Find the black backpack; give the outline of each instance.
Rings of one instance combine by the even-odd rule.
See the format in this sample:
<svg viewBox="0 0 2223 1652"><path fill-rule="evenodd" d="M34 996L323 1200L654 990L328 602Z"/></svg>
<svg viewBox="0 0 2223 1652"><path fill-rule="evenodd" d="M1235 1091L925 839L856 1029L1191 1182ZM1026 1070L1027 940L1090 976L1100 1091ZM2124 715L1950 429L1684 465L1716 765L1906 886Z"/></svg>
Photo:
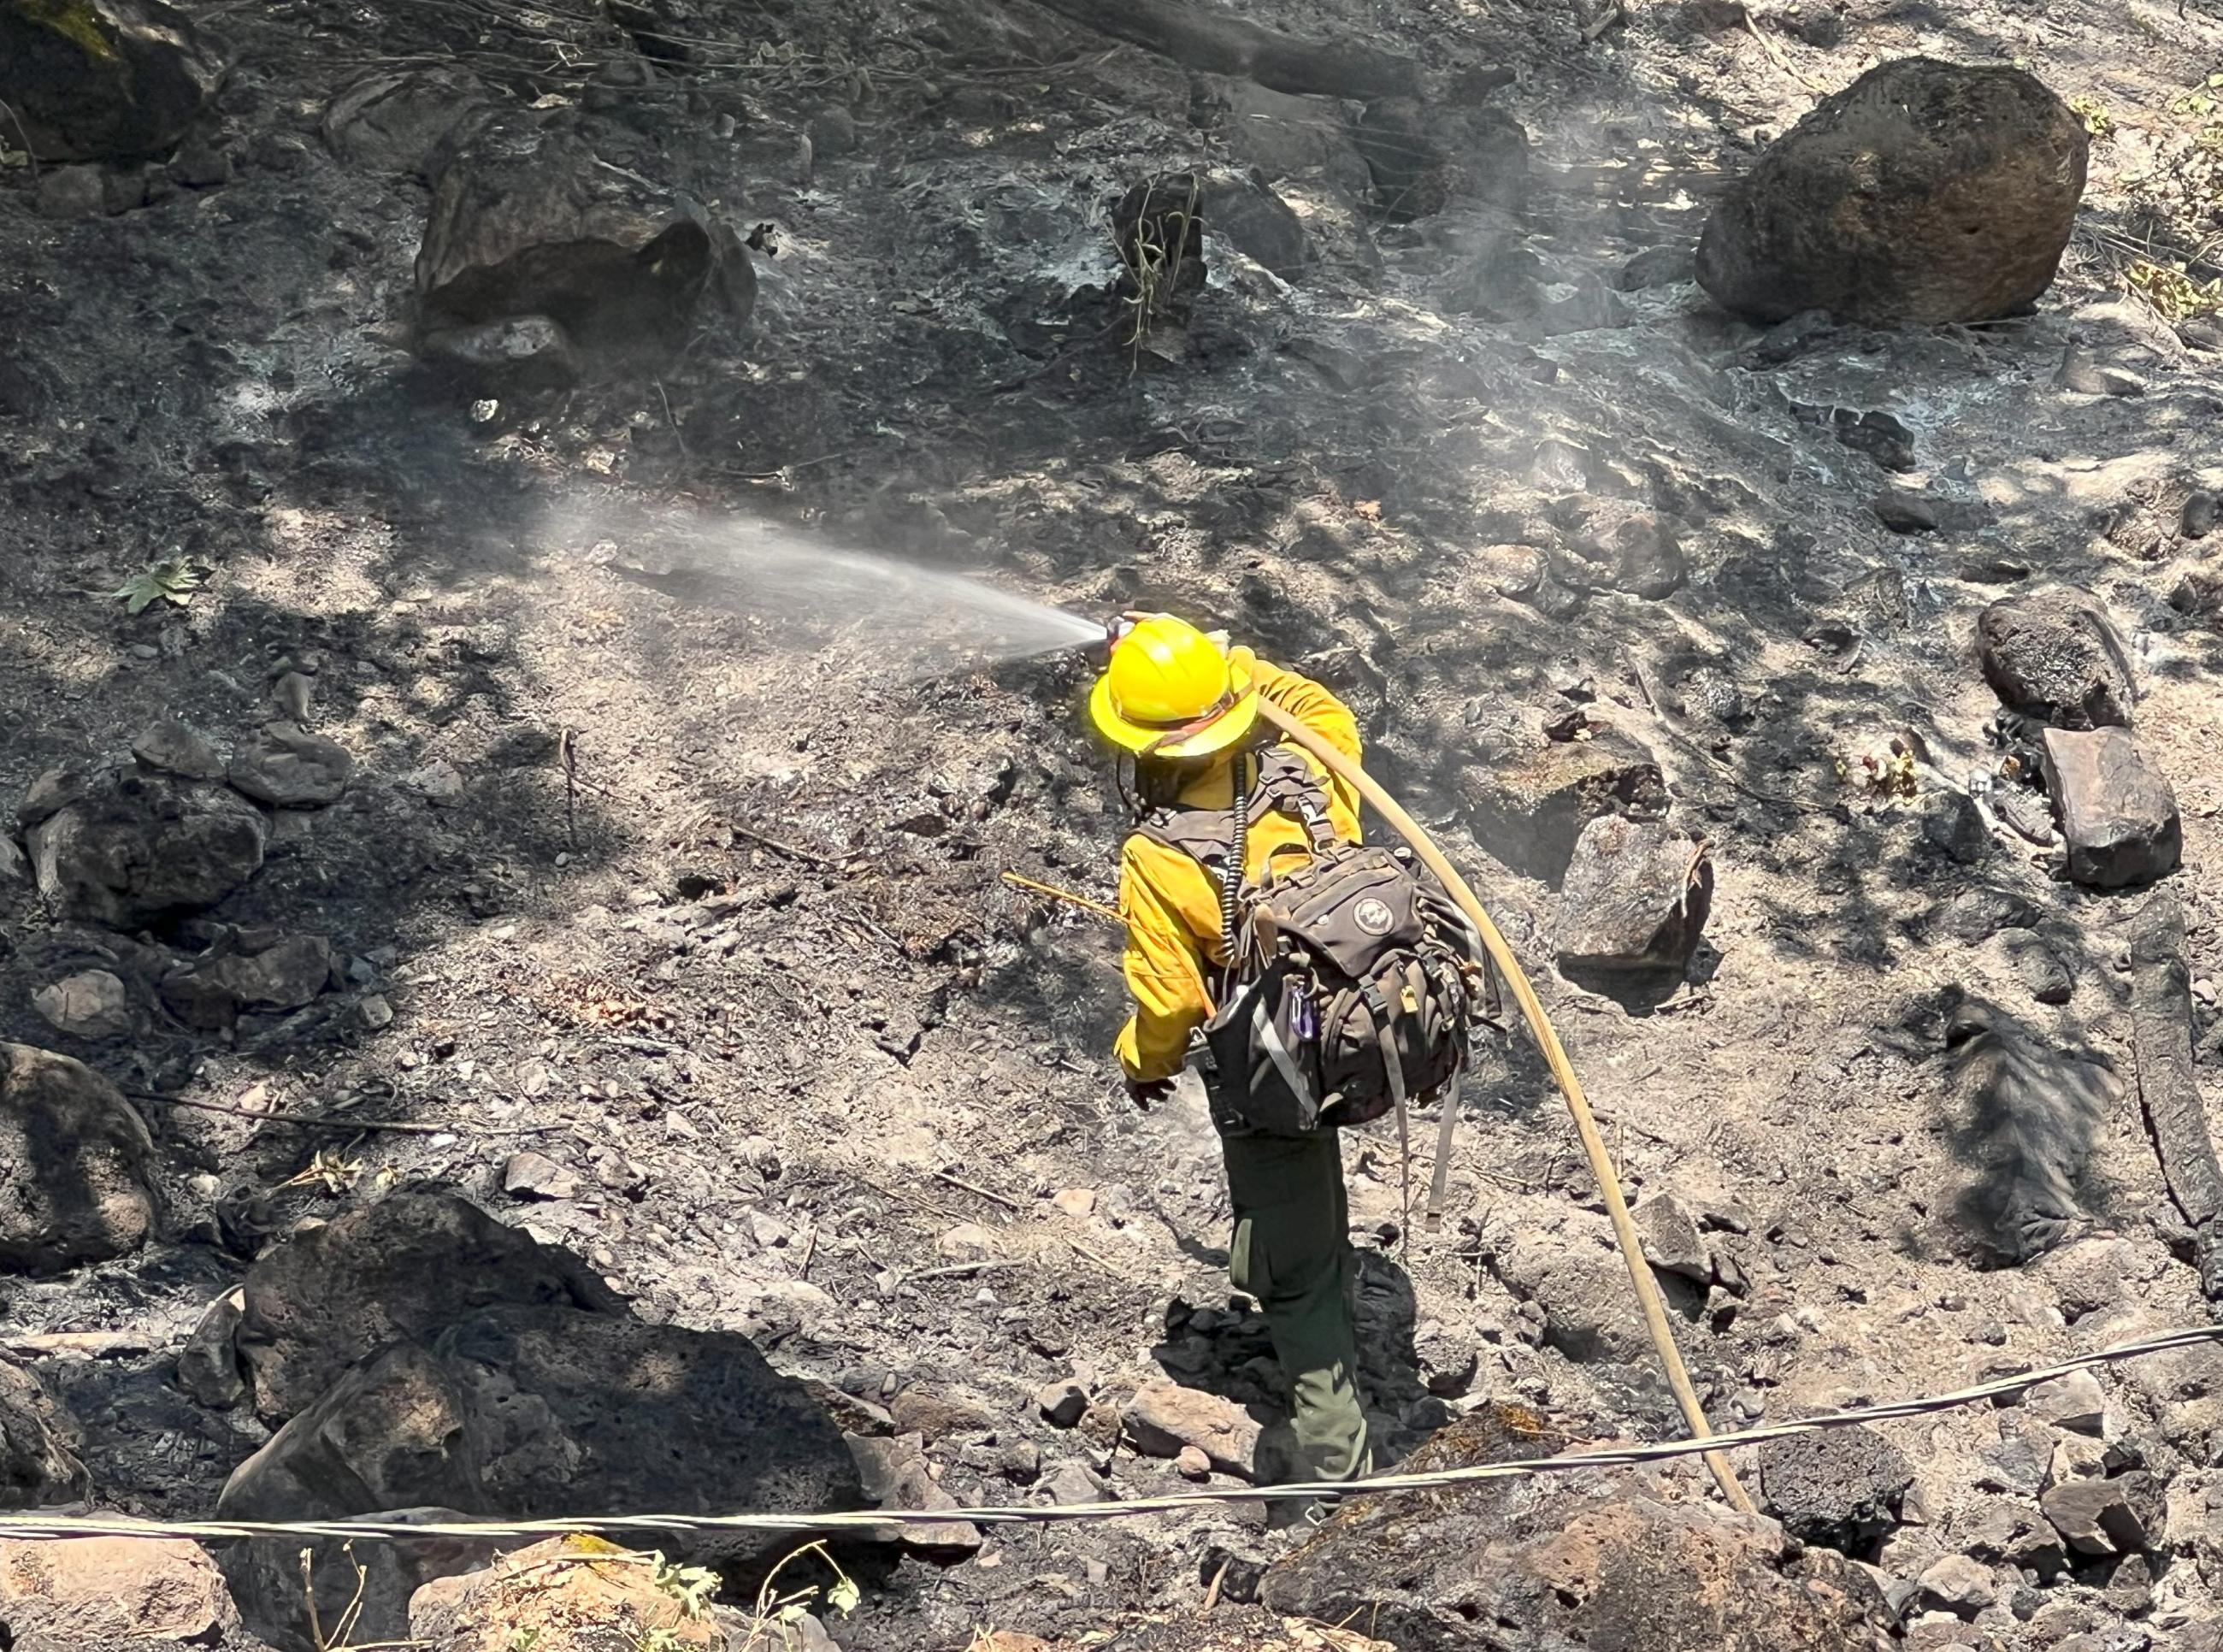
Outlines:
<svg viewBox="0 0 2223 1652"><path fill-rule="evenodd" d="M1239 807L1156 810L1137 826L1143 835L1196 860L1219 888L1229 955L1221 966L1216 1008L1191 1059L1205 1074L1215 1124L1224 1131L1300 1136L1372 1120L1406 1105L1450 1090L1470 1056L1470 1024L1480 1002L1496 1003L1495 984L1479 935L1438 883L1401 850L1357 845L1335 836L1321 784L1297 750L1278 745L1256 756L1257 780ZM1304 824L1308 848L1294 864L1280 854L1254 884L1243 875L1248 828L1277 809ZM1439 1151L1432 1208L1439 1207L1449 1153ZM1455 1113L1455 1098L1446 1097L1444 1136Z"/></svg>

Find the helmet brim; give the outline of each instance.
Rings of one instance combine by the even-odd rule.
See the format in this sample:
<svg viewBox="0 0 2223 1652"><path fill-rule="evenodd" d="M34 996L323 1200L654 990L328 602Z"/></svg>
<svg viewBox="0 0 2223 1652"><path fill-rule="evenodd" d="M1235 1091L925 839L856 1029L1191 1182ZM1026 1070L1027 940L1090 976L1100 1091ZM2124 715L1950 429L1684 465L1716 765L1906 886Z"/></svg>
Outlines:
<svg viewBox="0 0 2223 1652"><path fill-rule="evenodd" d="M1112 697L1109 674L1099 677L1090 693L1091 718L1100 734L1118 747L1139 755L1147 750L1153 759L1177 761L1211 755L1234 745L1250 732L1257 722L1257 693L1250 668L1239 660L1231 660L1231 685L1234 697L1227 709L1205 727L1176 743L1151 747L1167 734L1164 728L1130 721L1120 714Z"/></svg>

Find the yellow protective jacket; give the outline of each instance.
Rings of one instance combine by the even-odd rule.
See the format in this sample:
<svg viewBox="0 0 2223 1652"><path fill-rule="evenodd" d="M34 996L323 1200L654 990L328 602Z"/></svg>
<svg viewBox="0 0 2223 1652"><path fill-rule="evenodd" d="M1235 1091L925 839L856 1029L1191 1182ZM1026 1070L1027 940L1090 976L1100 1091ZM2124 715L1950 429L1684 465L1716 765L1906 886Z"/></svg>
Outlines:
<svg viewBox="0 0 2223 1652"><path fill-rule="evenodd" d="M1137 1007L1117 1042L1117 1053L1126 1075L1141 1081L1170 1077L1180 1070L1192 1030L1208 1017L1212 1007L1206 972L1225 956L1219 890L1204 868L1187 854L1137 834L1123 848L1119 905L1128 930L1122 968ZM1362 753L1357 728L1351 712L1329 691L1305 677L1253 660L1254 679L1263 697L1356 761ZM1274 853L1307 842L1301 823L1276 810L1249 829L1244 874L1256 879ZM1232 801L1231 753L1196 775L1179 796L1181 807L1225 809ZM1356 842L1360 836L1357 798L1346 784L1332 778L1307 753L1300 753L1323 783L1337 836Z"/></svg>

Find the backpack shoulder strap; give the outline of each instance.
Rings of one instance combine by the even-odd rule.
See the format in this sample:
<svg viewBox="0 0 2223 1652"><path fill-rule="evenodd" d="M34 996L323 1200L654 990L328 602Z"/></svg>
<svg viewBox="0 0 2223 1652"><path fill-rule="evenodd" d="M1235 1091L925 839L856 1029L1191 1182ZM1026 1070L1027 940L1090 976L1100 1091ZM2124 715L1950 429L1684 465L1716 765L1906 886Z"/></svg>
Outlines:
<svg viewBox="0 0 2223 1652"><path fill-rule="evenodd" d="M1282 742L1261 756L1259 783L1253 794L1251 819L1255 822L1273 808L1298 819L1305 828L1314 854L1324 853L1337 842L1329 811L1327 792L1303 753L1292 745Z"/></svg>
<svg viewBox="0 0 2223 1652"><path fill-rule="evenodd" d="M1257 754L1257 779L1246 800L1246 822L1253 826L1277 810L1304 823L1317 851L1334 842L1325 788L1301 753L1294 747L1280 743ZM1231 805L1221 808L1158 808L1144 815L1133 829L1148 840L1189 856L1218 877L1224 872L1234 835L1234 811Z"/></svg>

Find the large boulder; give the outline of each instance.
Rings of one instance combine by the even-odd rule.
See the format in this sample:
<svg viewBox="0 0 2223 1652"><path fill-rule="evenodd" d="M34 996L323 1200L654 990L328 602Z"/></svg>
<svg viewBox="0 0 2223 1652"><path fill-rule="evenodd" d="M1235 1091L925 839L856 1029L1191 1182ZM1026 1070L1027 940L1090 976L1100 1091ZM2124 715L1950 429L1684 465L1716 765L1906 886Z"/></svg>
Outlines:
<svg viewBox="0 0 2223 1652"><path fill-rule="evenodd" d="M33 1372L0 1357L0 1510L34 1508L75 1500L85 1496L90 1487L87 1472L75 1453L80 1434L74 1419Z"/></svg>
<svg viewBox="0 0 2223 1652"><path fill-rule="evenodd" d="M1608 724L1589 726L1585 740L1560 740L1522 729L1489 761L1466 768L1458 779L1474 836L1496 858L1514 870L1557 886L1565 874L1581 834L1590 821L1616 812L1643 819L1664 812L1667 799L1660 769L1653 755L1638 741Z"/></svg>
<svg viewBox="0 0 2223 1652"><path fill-rule="evenodd" d="M1912 1465L1890 1441L1873 1429L1854 1426L1766 1441L1759 1452L1760 1478L1766 1504L1791 1535L1803 1542L1853 1554L1871 1548L1894 1528L1913 1477Z"/></svg>
<svg viewBox="0 0 2223 1652"><path fill-rule="evenodd" d="M142 1245L155 1227L158 1204L147 1176L153 1144L143 1120L112 1084L78 1061L31 1046L0 1043L0 1272L49 1273L126 1254Z"/></svg>
<svg viewBox="0 0 2223 1652"><path fill-rule="evenodd" d="M488 105L486 90L469 72L455 68L429 68L376 73L343 90L326 105L322 134L337 157L365 172L425 177L430 161L440 145Z"/></svg>
<svg viewBox="0 0 2223 1652"><path fill-rule="evenodd" d="M1268 1569L1261 1597L1272 1611L1332 1624L1357 1624L1395 1645L1445 1652L1497 1652L1503 1648L1640 1648L1646 1652L1886 1652L1888 1617L1877 1589L1849 1561L1825 1548L1798 1551L1775 1523L1707 1504L1670 1502L1623 1471L1592 1472L1483 1482L1443 1498L1356 1498L1335 1511L1311 1542ZM1555 1443L1534 1417L1496 1406L1452 1423L1417 1451L1404 1466L1415 1473L1552 1453Z"/></svg>
<svg viewBox="0 0 2223 1652"><path fill-rule="evenodd" d="M2057 589L2005 598L1985 609L1978 621L1977 653L1984 676L2007 708L2067 729L2131 725L2135 696L2128 656L2106 610L2095 599L2081 591Z"/></svg>
<svg viewBox="0 0 2223 1652"><path fill-rule="evenodd" d="M1659 823L1638 823L1614 815L1593 820L1581 832L1565 876L1554 943L1559 964L1565 970L1640 970L1685 966L1696 949L1710 910L1714 879L1705 845Z"/></svg>
<svg viewBox="0 0 2223 1652"><path fill-rule="evenodd" d="M2182 828L2178 805L2168 778L2144 755L2126 729L2104 727L2082 733L2049 728L2044 740L2044 769L2067 847L2069 877L2079 883L2099 888L2117 888L2147 883L2175 871L2182 855Z"/></svg>
<svg viewBox="0 0 2223 1652"><path fill-rule="evenodd" d="M291 1417L319 1399L350 1365L381 1347L407 1338L434 1338L468 1315L494 1306L558 1306L609 1315L622 1313L621 1301L576 1257L501 1223L455 1195L431 1184L409 1184L381 1200L280 1245L257 1261L246 1277L236 1343L261 1414L274 1420Z"/></svg>
<svg viewBox="0 0 2223 1652"><path fill-rule="evenodd" d="M797 1383L774 1371L744 1336L697 1332L561 1306L495 1308L450 1326L435 1340L398 1342L356 1367L234 1472L218 1503L218 1519L305 1520L438 1506L475 1514L550 1519L586 1510L617 1514L852 1510L864 1506L860 1473L836 1425ZM299 1542L274 1540L235 1545L222 1559L242 1611L258 1632L283 1646L300 1648ZM407 1596L431 1577L463 1570L484 1557L458 1547L410 1546L413 1572L395 1571L367 1604L357 1632L366 1642L405 1638ZM780 1533L672 1533L665 1547L696 1564L747 1566L790 1544ZM355 1583L337 1552L320 1552L316 1566L318 1598L343 1606Z"/></svg>
<svg viewBox="0 0 2223 1652"><path fill-rule="evenodd" d="M184 14L159 0L0 0L0 99L13 113L5 135L27 142L41 161L145 159L162 154L176 144L200 114L222 77L222 60Z"/></svg>
<svg viewBox="0 0 2223 1652"><path fill-rule="evenodd" d="M231 1025L243 1010L287 1011L305 1007L328 986L335 961L329 943L318 936L254 935L248 939L265 943L256 946L242 940L236 949L194 962L164 978L160 989L164 1004L187 1025L216 1031Z"/></svg>
<svg viewBox="0 0 2223 1652"><path fill-rule="evenodd" d="M216 1565L197 1543L176 1538L103 1536L52 1541L0 1541L0 1614L19 1652L37 1652L175 1644L210 1646L224 1643L241 1621Z"/></svg>
<svg viewBox="0 0 2223 1652"><path fill-rule="evenodd" d="M437 176L426 232L415 264L422 346L433 356L471 366L538 362L557 374L663 360L685 342L707 294L743 320L753 306L755 282L746 251L729 227L670 205L620 173L601 165L585 140L568 126L531 111L509 110L463 124L427 162Z"/></svg>
<svg viewBox="0 0 2223 1652"><path fill-rule="evenodd" d="M1813 309L1869 325L1929 324L1993 318L2031 306L2054 280L2085 184L2088 138L2083 121L2029 73L2002 66L1962 66L1915 56L1880 65L1819 104L1774 144L1718 204L1700 239L1697 276L1706 291L1724 307L1771 324Z"/></svg>
<svg viewBox="0 0 2223 1652"><path fill-rule="evenodd" d="M120 766L87 775L54 771L35 782L19 814L41 896L62 914L127 930L214 905L248 881L262 865L268 826L261 813L238 794L222 785Z"/></svg>

